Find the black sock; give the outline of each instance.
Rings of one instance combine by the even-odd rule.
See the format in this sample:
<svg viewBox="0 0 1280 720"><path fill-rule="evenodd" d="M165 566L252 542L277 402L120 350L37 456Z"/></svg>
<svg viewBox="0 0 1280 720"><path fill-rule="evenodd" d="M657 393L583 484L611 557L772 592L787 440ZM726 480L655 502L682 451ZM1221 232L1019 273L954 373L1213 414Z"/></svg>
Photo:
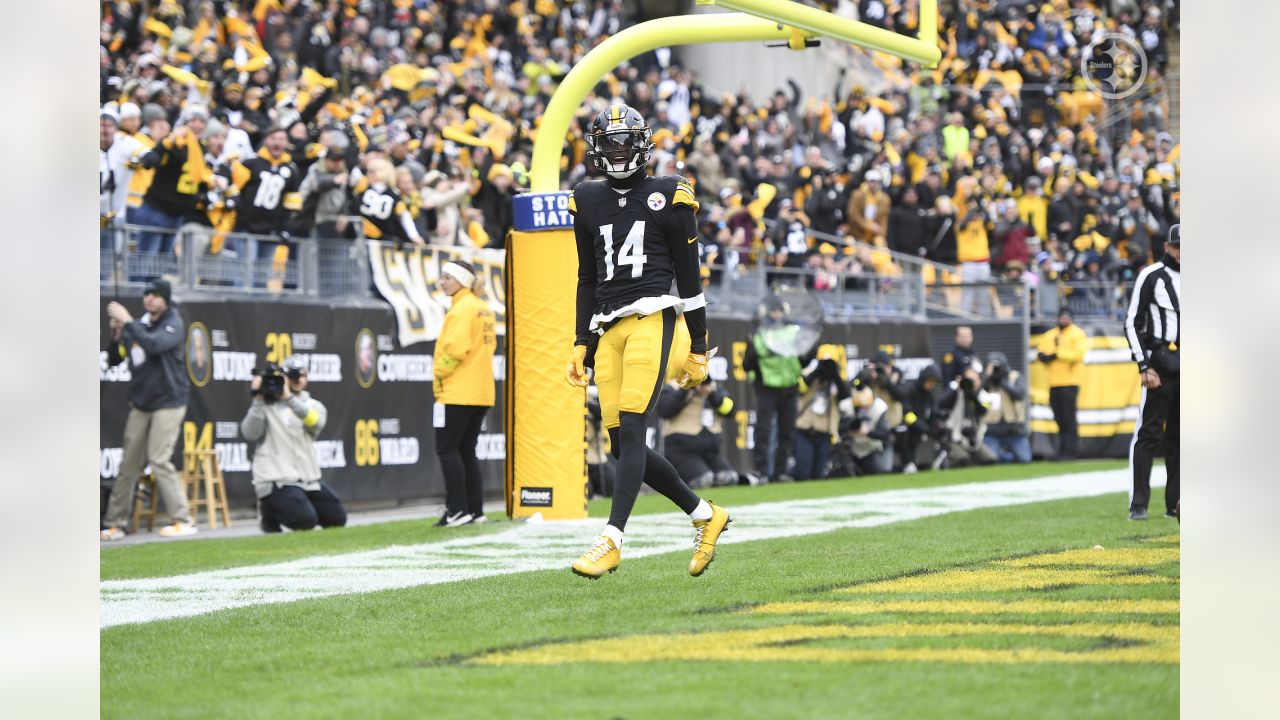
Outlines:
<svg viewBox="0 0 1280 720"><path fill-rule="evenodd" d="M676 504L686 514L692 513L701 501L700 497L682 480L672 464L662 455L651 449L646 448L646 460L644 482Z"/></svg>

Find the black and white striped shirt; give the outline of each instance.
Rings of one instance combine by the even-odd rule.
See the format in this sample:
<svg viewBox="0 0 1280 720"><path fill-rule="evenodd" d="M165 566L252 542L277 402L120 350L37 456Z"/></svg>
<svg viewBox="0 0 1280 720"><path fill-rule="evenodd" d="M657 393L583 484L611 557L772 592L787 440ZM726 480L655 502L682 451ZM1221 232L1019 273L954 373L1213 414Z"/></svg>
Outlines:
<svg viewBox="0 0 1280 720"><path fill-rule="evenodd" d="M1167 254L1164 259L1143 269L1136 280L1126 319L1126 334L1133 358L1142 372L1148 368L1150 355L1155 347L1172 343L1180 344L1180 264Z"/></svg>

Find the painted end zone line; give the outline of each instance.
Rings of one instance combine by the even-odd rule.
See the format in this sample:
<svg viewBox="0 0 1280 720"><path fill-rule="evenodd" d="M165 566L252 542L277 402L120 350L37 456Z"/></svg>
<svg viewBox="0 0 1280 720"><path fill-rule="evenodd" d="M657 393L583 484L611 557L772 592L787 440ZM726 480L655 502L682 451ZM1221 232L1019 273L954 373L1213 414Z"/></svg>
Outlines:
<svg viewBox="0 0 1280 720"><path fill-rule="evenodd" d="M100 584L100 622L101 628L199 615L232 608L450 582L545 569L565 569L566 582L573 581L566 569L600 528L603 520L595 519L519 525L500 532L435 543L388 547L364 552L313 557L282 563L242 567L158 578L106 581ZM736 522L720 541L724 544L817 534L845 528L870 527L969 510L1127 492L1130 483L1128 470L1112 470L1029 479L886 491L829 498L786 501L729 507ZM677 551L690 552L692 535L687 517L678 513L636 516L629 521L623 558L630 559ZM1151 485L1164 486L1163 468L1154 469ZM1125 507L1115 508L1116 522L1124 522Z"/></svg>

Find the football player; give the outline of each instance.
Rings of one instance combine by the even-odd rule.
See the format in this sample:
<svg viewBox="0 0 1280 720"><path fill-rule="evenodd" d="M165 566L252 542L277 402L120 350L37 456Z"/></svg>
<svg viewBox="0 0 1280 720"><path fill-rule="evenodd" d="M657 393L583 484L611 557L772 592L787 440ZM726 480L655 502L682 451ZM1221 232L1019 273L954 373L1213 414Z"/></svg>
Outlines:
<svg viewBox="0 0 1280 720"><path fill-rule="evenodd" d="M650 177L645 169L652 150L651 131L637 110L625 105L612 105L594 118L587 137L588 161L608 179L581 182L568 201L574 220L579 262L575 345L566 372L571 386L587 387L586 367L594 367L603 420L618 467L609 521L591 548L571 566L574 573L593 579L618 569L624 529L643 481L672 501L694 520L695 551L689 566L690 575L699 576L713 559L717 539L731 519L726 510L698 497L682 480L668 460L646 446L646 416L653 410L664 382L670 377L689 389L706 379L708 354L705 303L701 288L696 218L698 206L691 185L680 176ZM674 279L679 296L670 293Z"/></svg>

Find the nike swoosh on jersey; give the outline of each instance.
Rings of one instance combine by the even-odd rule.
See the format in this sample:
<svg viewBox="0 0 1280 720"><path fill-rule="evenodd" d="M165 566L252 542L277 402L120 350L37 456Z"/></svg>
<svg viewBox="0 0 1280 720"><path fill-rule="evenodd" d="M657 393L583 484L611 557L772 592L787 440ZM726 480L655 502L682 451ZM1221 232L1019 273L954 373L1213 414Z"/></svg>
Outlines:
<svg viewBox="0 0 1280 720"><path fill-rule="evenodd" d="M688 243L690 244L694 243L697 239L696 235L695 237L688 238Z"/></svg>

